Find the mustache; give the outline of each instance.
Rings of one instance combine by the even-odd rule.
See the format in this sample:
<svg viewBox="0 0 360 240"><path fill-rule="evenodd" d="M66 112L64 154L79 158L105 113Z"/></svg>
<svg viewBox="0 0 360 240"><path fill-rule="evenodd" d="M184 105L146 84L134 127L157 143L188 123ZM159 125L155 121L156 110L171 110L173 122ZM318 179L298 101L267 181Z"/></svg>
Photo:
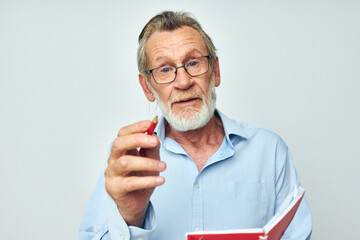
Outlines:
<svg viewBox="0 0 360 240"><path fill-rule="evenodd" d="M169 103L172 104L176 102L185 101L190 100L188 99L200 98L202 101L204 98L203 94L196 90L192 90L194 91L184 92L182 92L170 98Z"/></svg>

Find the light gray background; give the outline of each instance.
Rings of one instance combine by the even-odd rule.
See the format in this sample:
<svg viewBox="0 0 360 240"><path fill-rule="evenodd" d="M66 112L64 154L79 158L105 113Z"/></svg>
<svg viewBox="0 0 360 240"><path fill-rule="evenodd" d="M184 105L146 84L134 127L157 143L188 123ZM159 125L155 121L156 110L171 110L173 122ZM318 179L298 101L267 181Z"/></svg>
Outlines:
<svg viewBox="0 0 360 240"><path fill-rule="evenodd" d="M359 164L360 46L360 1L341 0L335 1L234 1L150 1L80 0L72 1L36 0L30 1L0 0L0 226L0 239L76 239L81 216L106 160L110 145L121 126L153 117L155 107L147 103L137 80L136 55L137 37L145 23L156 13L167 9L192 11L214 41L219 53L222 81L218 90L218 108L231 117L271 129L283 137L289 146L313 214L313 239L357 239L360 210Z"/></svg>

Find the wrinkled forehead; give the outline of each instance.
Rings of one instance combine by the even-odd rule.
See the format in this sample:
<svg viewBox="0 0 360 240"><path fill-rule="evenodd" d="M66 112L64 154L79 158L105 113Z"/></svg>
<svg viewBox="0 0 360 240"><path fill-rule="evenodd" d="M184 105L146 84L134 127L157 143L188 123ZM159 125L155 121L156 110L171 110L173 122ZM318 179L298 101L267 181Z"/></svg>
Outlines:
<svg viewBox="0 0 360 240"><path fill-rule="evenodd" d="M192 53L207 54L208 50L204 40L200 33L196 30L188 26L184 26L175 30L169 31L157 31L152 34L147 41L145 48L146 56L149 62L153 61L156 59L166 57L181 57L181 55L187 55Z"/></svg>

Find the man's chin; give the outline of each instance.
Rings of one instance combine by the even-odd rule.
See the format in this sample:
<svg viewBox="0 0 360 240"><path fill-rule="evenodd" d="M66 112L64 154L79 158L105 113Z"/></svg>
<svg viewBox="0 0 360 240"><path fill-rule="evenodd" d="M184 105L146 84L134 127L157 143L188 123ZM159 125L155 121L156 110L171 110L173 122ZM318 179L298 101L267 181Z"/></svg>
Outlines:
<svg viewBox="0 0 360 240"><path fill-rule="evenodd" d="M191 119L198 116L195 115L201 114L200 113L200 109L198 109L194 107L186 107L182 109L181 110L176 112L172 111L172 115L177 118L180 119Z"/></svg>
<svg viewBox="0 0 360 240"><path fill-rule="evenodd" d="M205 114L200 110L193 107L191 108L186 108L182 109L182 111L177 113L171 112L170 116L166 116L166 118L169 123L172 127L174 129L177 131L181 132L185 132L202 128L204 126L207 124L211 117Z"/></svg>

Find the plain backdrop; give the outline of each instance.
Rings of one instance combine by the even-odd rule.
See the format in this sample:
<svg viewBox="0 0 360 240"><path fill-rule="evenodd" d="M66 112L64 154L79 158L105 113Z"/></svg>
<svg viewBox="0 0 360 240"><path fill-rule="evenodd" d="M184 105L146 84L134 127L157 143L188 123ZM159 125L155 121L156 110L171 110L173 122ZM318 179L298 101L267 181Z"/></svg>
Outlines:
<svg viewBox="0 0 360 240"><path fill-rule="evenodd" d="M218 109L232 118L262 126L279 134L289 145L300 178L307 191L306 195L313 214L313 239L357 239L360 210L359 158L360 114L360 0L323 1L319 0L278 0L274 1L258 0L207 1L203 0L162 1L78 0L0 0L0 239L53 239L77 239L77 230L84 210L97 180L107 159L109 148L120 127L144 119L150 119L155 115L156 107L148 103L138 83L136 61L137 37L148 20L162 10L183 10L192 12L212 38L218 49L222 82L218 90Z"/></svg>

